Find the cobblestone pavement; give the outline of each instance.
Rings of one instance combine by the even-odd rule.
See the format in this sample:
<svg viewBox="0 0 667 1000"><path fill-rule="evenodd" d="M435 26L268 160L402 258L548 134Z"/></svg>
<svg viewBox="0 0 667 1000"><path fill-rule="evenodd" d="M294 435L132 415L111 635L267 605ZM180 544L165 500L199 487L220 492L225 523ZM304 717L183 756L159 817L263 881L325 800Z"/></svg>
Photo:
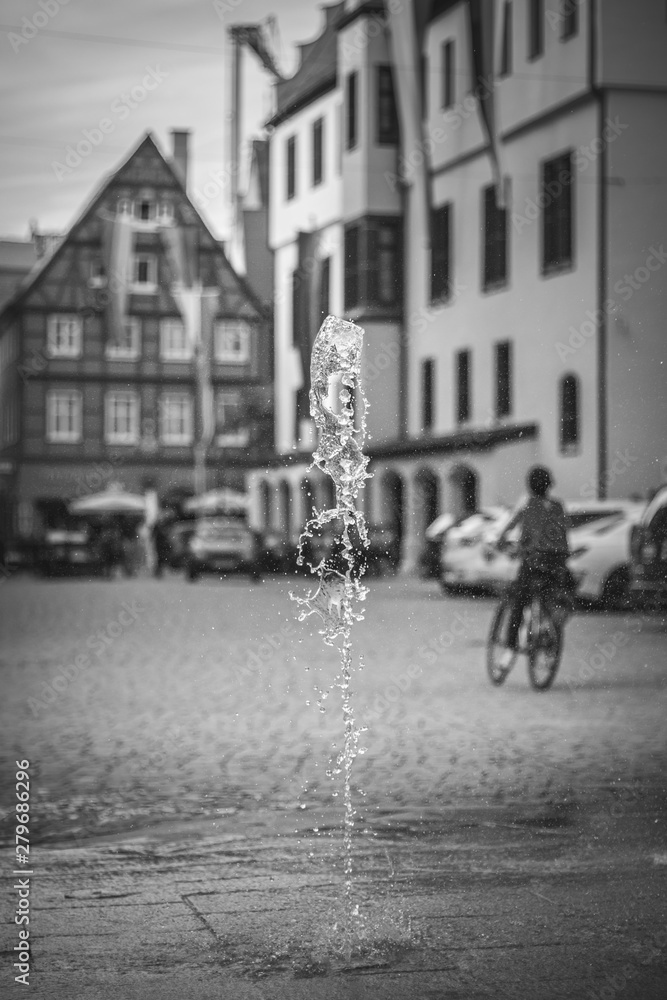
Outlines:
<svg viewBox="0 0 667 1000"><path fill-rule="evenodd" d="M494 605L487 600L444 599L430 582L374 582L355 642L365 666L355 674L354 703L367 751L355 761L354 917L344 903L341 780L328 777L340 747L342 730L337 651L322 644L314 617L299 625L287 591L304 591L306 580L268 580L261 588L240 580L188 583L173 576L162 581L13 581L0 587L3 696L2 802L13 806L4 812L3 870L11 868L15 759L31 761L31 990L49 1000L215 1000L227 996L272 1000L461 998L659 1000L667 982L666 706L665 623L657 616L586 614L570 621L562 669L551 692L535 693L521 664L500 690L491 687L484 670L484 639ZM10 916L0 927L0 952L13 956L18 932ZM7 880L8 915L17 904L17 887ZM352 922L356 947L344 953L345 930ZM23 988L9 980L8 997Z"/></svg>
<svg viewBox="0 0 667 1000"><path fill-rule="evenodd" d="M337 674L338 652L322 643L314 616L298 624L288 590L303 592L307 579L269 579L259 587L242 580L206 580L193 585L174 575L161 581L37 581L21 577L0 587L4 732L3 794L12 784L15 758L31 761L33 837L49 839L135 829L160 819L241 817L257 810L309 811L314 826L337 822L342 806L339 781L327 777L342 743L340 693L332 684ZM491 687L484 670L484 641L494 603L487 600L443 598L434 583L393 581L371 582L365 618L356 631L355 649L365 663L353 682L357 721L369 727L362 740L368 751L355 761L354 783L359 822L379 828L388 814L406 826L437 827L445 810L468 803L542 802L560 809L590 808L601 828L662 789L667 741L666 623L658 616L584 614L569 622L563 665L551 692L533 692L521 663L500 690Z"/></svg>

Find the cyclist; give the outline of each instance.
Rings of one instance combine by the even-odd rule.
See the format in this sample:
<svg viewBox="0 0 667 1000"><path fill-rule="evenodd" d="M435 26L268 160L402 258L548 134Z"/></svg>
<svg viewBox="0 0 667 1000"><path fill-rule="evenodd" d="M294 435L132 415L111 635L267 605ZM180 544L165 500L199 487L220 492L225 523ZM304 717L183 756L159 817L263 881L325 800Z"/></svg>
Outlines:
<svg viewBox="0 0 667 1000"><path fill-rule="evenodd" d="M545 466L535 466L528 471L527 480L529 496L526 502L519 507L501 533L496 544L500 549L505 543L509 533L516 525L521 524L519 546L520 566L513 590L513 598L505 640L506 649L503 654L503 667L510 664L518 649L518 637L523 618L523 610L530 602L532 592L536 584L548 580L551 584L569 582L570 578L566 563L569 552L566 528L566 515L561 502L548 496L553 480L551 473Z"/></svg>

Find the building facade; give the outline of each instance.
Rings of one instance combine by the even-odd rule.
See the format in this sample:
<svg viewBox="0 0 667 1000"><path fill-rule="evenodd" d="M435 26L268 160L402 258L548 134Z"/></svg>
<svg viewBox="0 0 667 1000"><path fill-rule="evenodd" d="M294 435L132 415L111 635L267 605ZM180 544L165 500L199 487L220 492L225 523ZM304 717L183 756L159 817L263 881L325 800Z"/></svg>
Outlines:
<svg viewBox="0 0 667 1000"><path fill-rule="evenodd" d="M119 483L131 491L156 490L159 496L242 482L244 469L272 450L270 323L258 297L230 266L220 243L213 237L187 195L187 133L175 131L173 157L166 159L149 133L93 199L61 243L5 307L0 317L0 459L3 469L2 500L5 534L34 532L61 519L70 499Z"/></svg>
<svg viewBox="0 0 667 1000"><path fill-rule="evenodd" d="M666 479L664 306L667 276L661 233L667 207L667 141L660 126L667 110L667 26L663 4L647 0L631 7L618 0L494 0L490 5L461 0L395 4L389 1L330 6L322 35L304 49L295 78L279 85L271 141L270 241L276 257L276 443L282 457L268 475L255 473L256 515L296 536L309 502L304 484L308 439L305 315L312 338L325 310L354 320L366 328L365 381L371 405L370 472L363 502L372 523L394 523L401 533L403 568L416 567L429 521L442 510L459 515L484 504L513 504L522 492L526 468L537 460L553 467L559 495L569 498L645 495ZM310 305L299 303L307 288Z"/></svg>

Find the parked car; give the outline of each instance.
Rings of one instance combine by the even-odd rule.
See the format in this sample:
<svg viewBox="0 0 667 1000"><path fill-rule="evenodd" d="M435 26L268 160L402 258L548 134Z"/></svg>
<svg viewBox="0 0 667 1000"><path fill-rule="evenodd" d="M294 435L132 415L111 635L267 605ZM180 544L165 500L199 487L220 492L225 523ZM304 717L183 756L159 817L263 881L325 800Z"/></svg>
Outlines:
<svg viewBox="0 0 667 1000"><path fill-rule="evenodd" d="M36 566L38 572L46 576L75 573L102 572L103 562L101 550L89 528L78 529L67 529L47 530L38 548Z"/></svg>
<svg viewBox="0 0 667 1000"><path fill-rule="evenodd" d="M188 539L183 560L187 578L194 582L203 572L211 572L221 574L232 572L243 572L249 574L250 578L256 581L261 580L261 547L258 537L248 526L244 517L230 515L210 518L202 518L197 521L193 532Z"/></svg>
<svg viewBox="0 0 667 1000"><path fill-rule="evenodd" d="M667 597L667 487L663 487L647 505L634 531L631 541L631 593L636 597L664 602Z"/></svg>
<svg viewBox="0 0 667 1000"><path fill-rule="evenodd" d="M445 592L455 591L462 588L473 587L485 587L489 576L488 558L484 545L485 540L493 527L506 522L509 516L508 508L499 507L486 507L450 525L442 536L440 559L440 583Z"/></svg>
<svg viewBox="0 0 667 1000"><path fill-rule="evenodd" d="M606 598L619 589L624 575L627 583L629 568L629 539L632 525L640 515L641 504L625 500L595 500L591 501L565 501L571 550L579 549L576 559L570 564L583 587L582 596L601 598L606 584ZM499 552L494 545L511 516L511 512L502 508L486 508L447 532L441 555L441 585L445 591L463 587L475 587L495 593L513 581L518 570L518 560L511 550ZM518 540L520 529L516 527L509 537L509 542ZM606 528L599 536L592 533L593 526L601 527L604 522ZM612 537L604 539L608 529Z"/></svg>
<svg viewBox="0 0 667 1000"><path fill-rule="evenodd" d="M628 507L622 513L588 523L575 528L569 534L569 543L572 554L568 564L577 582L577 595L585 599L599 601L612 608L626 603L630 595L631 563L631 534L641 517L643 505L637 504L635 508Z"/></svg>

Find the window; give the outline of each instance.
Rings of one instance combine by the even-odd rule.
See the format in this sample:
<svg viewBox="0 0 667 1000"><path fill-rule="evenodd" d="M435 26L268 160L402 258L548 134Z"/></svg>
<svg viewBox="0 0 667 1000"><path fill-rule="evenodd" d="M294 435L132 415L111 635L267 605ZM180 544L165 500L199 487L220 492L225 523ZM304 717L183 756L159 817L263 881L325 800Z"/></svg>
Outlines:
<svg viewBox="0 0 667 1000"><path fill-rule="evenodd" d="M174 207L172 203L168 202L160 202L157 207L157 219L161 222L171 222L174 218Z"/></svg>
<svg viewBox="0 0 667 1000"><path fill-rule="evenodd" d="M133 213L133 201L127 198L121 198L118 203L118 214L124 216L131 216Z"/></svg>
<svg viewBox="0 0 667 1000"><path fill-rule="evenodd" d="M360 264L360 226L353 226L345 229L344 242L344 252L345 256L344 269L344 290L345 308L349 309L360 305L361 299Z"/></svg>
<svg viewBox="0 0 667 1000"><path fill-rule="evenodd" d="M294 198L296 193L296 136L292 135L286 141L286 199L290 200Z"/></svg>
<svg viewBox="0 0 667 1000"><path fill-rule="evenodd" d="M513 54L512 45L513 28L512 7L510 0L506 0L503 6L501 53L499 76L505 76L510 75L512 71L512 58Z"/></svg>
<svg viewBox="0 0 667 1000"><path fill-rule="evenodd" d="M560 430L560 448L563 453L575 453L578 447L580 436L580 418L579 381L577 376L573 374L568 374L561 379L559 388Z"/></svg>
<svg viewBox="0 0 667 1000"><path fill-rule="evenodd" d="M471 354L470 350L466 349L456 353L456 418L458 423L463 423L469 421L471 416Z"/></svg>
<svg viewBox="0 0 667 1000"><path fill-rule="evenodd" d="M430 358L422 361L421 372L421 393L422 411L421 418L423 431L429 431L432 429L434 421L434 376L435 364L434 359Z"/></svg>
<svg viewBox="0 0 667 1000"><path fill-rule="evenodd" d="M443 110L453 106L455 99L455 87L454 74L455 70L454 55L454 42L450 40L443 43L441 51L442 53L442 83L441 106Z"/></svg>
<svg viewBox="0 0 667 1000"><path fill-rule="evenodd" d="M55 443L75 443L81 440L82 424L82 403L81 394L77 391L59 391L48 391L46 399L46 436L48 441Z"/></svg>
<svg viewBox="0 0 667 1000"><path fill-rule="evenodd" d="M133 264L133 285L132 292L151 292L156 290L157 286L157 260L154 254L138 253L134 255Z"/></svg>
<svg viewBox="0 0 667 1000"><path fill-rule="evenodd" d="M528 17L527 21L528 33L528 59L531 60L535 59L542 55L544 50L544 0L528 0Z"/></svg>
<svg viewBox="0 0 667 1000"><path fill-rule="evenodd" d="M136 393L124 391L114 391L107 393L105 401L105 439L109 444L124 445L132 445L137 443L139 439L139 400Z"/></svg>
<svg viewBox="0 0 667 1000"><path fill-rule="evenodd" d="M241 447L247 444L249 439L249 428L243 425L244 416L241 395L237 392L219 392L216 398L216 441L219 446L234 446Z"/></svg>
<svg viewBox="0 0 667 1000"><path fill-rule="evenodd" d="M127 317L124 321L122 329L119 338L115 338L111 334L106 346L106 353L109 358L120 359L133 359L139 356L141 328L141 323L139 317Z"/></svg>
<svg viewBox="0 0 667 1000"><path fill-rule="evenodd" d="M505 417L510 415L512 411L512 346L510 342L500 342L495 345L496 396L495 405L495 412L497 417Z"/></svg>
<svg viewBox="0 0 667 1000"><path fill-rule="evenodd" d="M320 322L330 313L330 284L331 258L327 257L321 261L318 301L319 299L319 308Z"/></svg>
<svg viewBox="0 0 667 1000"><path fill-rule="evenodd" d="M82 346L82 322L79 316L71 314L50 314L47 320L47 353L54 358L75 358L81 356Z"/></svg>
<svg viewBox="0 0 667 1000"><path fill-rule="evenodd" d="M214 328L214 349L216 361L231 364L246 364L250 359L250 327L247 321L240 319L224 319L216 322Z"/></svg>
<svg viewBox="0 0 667 1000"><path fill-rule="evenodd" d="M497 201L497 188L494 184L483 189L484 239L483 278L483 286L485 290L498 287L507 283L507 213L505 207L499 207Z"/></svg>
<svg viewBox="0 0 667 1000"><path fill-rule="evenodd" d="M541 202L543 206L542 225L542 272L546 273L571 267L573 260L573 187L572 154L568 152L551 160L544 162L542 166L542 179Z"/></svg>
<svg viewBox="0 0 667 1000"><path fill-rule="evenodd" d="M345 134L345 146L346 150L350 150L356 147L358 139L357 104L357 87L358 75L356 71L348 74L346 82L346 111Z"/></svg>
<svg viewBox="0 0 667 1000"><path fill-rule="evenodd" d="M89 287L94 288L102 288L106 287L107 281L105 264L101 255L96 255L91 259L90 266L90 276L88 282Z"/></svg>
<svg viewBox="0 0 667 1000"><path fill-rule="evenodd" d="M345 228L345 308L367 307L393 309L400 305L401 297L402 254L400 220L371 218Z"/></svg>
<svg viewBox="0 0 667 1000"><path fill-rule="evenodd" d="M165 393L160 400L160 437L163 444L170 445L188 445L192 443L193 435L193 405L192 398L186 393Z"/></svg>
<svg viewBox="0 0 667 1000"><path fill-rule="evenodd" d="M396 145L398 141L398 123L391 66L387 65L377 66L377 107L376 140L378 145Z"/></svg>
<svg viewBox="0 0 667 1000"><path fill-rule="evenodd" d="M142 221L151 221L155 218L156 212L156 208L155 203L147 199L143 199L138 202L136 207L137 211L137 217Z"/></svg>
<svg viewBox="0 0 667 1000"><path fill-rule="evenodd" d="M173 361L186 361L191 359L193 354L192 347L187 337L184 325L181 319L168 317L160 320L160 355L162 360Z"/></svg>
<svg viewBox="0 0 667 1000"><path fill-rule="evenodd" d="M447 204L431 210L431 302L446 301L450 297L451 281L451 262L450 257L451 235L451 205Z"/></svg>
<svg viewBox="0 0 667 1000"><path fill-rule="evenodd" d="M578 31L578 5L581 0L563 0L561 7L561 39L565 41L577 35Z"/></svg>
<svg viewBox="0 0 667 1000"><path fill-rule="evenodd" d="M373 225L367 232L368 263L367 270L367 305L379 307L385 306L392 307L398 303L400 294L401 280L399 249L400 232L397 224L390 222Z"/></svg>
<svg viewBox="0 0 667 1000"><path fill-rule="evenodd" d="M324 135L324 118L319 118L313 123L312 130L312 185L316 186L322 183L323 179L323 157Z"/></svg>

